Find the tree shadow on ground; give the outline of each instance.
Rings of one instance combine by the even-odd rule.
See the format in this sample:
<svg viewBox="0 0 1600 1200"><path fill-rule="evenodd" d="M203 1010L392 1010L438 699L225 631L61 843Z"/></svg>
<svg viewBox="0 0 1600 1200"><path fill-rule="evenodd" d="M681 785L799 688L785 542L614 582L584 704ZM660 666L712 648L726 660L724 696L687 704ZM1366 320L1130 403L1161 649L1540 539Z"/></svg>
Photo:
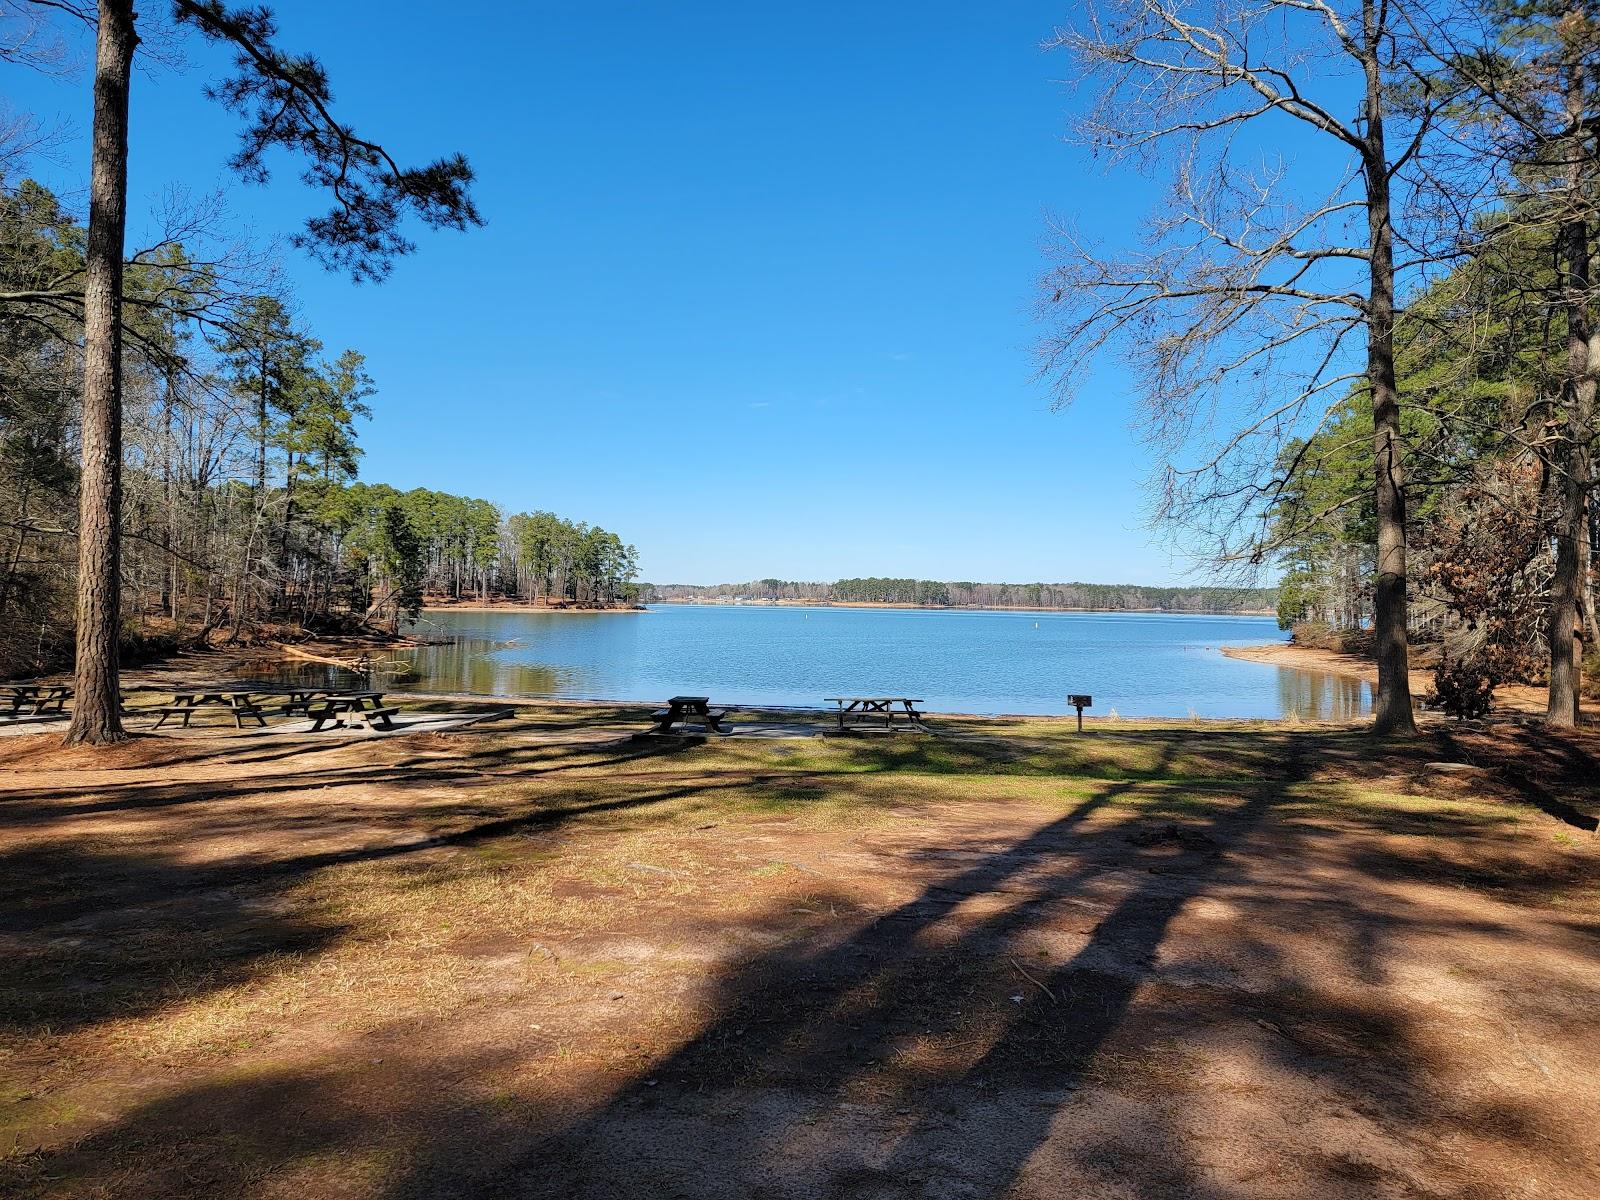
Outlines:
<svg viewBox="0 0 1600 1200"><path fill-rule="evenodd" d="M1158 960L1170 927L1186 907L1216 893L1246 894L1263 829L1278 807L1299 802L1311 752L1327 738L1279 739L1268 771L1255 745L1206 777L1235 779L1235 793L1211 795L1202 821L1182 801L1124 804L1142 780L1166 778L1199 735L1169 736L1140 780L1108 781L1019 841L935 848L927 855L944 866L907 901L860 921L844 919L802 932L774 912L759 950L706 983L708 1018L673 1050L628 1076L596 1078L572 1092L517 1088L511 1048L441 1057L429 1051L425 1029L401 1032L413 1050L374 1095L358 1062L177 1089L67 1150L19 1164L13 1178L38 1195L65 1195L120 1162L127 1195L269 1194L304 1171L341 1191L392 1197L831 1197L841 1200L1070 1195L1229 1198L1246 1193L1201 1158L1159 1098L1193 1087L1190 1035L1253 1021L1258 1052L1287 1073L1335 1090L1403 1138L1441 1123L1405 1013L1296 986L1220 1002L1201 962L1182 983ZM1323 922L1346 938L1352 967L1369 982L1382 980L1384 937L1424 916L1327 893L1312 880L1269 897L1291 922ZM1410 1185L1402 1173L1311 1143L1302 1148L1303 1195L1350 1198ZM485 841L571 818L560 810L481 823L458 837ZM1532 1128L1520 1111L1452 1110L1450 1121L1494 1119L1511 1137ZM1285 970L1273 942L1239 926L1240 955ZM273 866L273 878L293 877L329 864L314 854ZM1046 1146L1058 1121L1076 1122L1070 1152L1052 1157ZM908 769L906 751L869 751L873 771ZM703 782L644 793L627 806L650 805L708 785ZM1316 849L1310 831L1275 849ZM1065 934L1083 935L1067 955L1050 949ZM410 851L382 846L361 853L368 861ZM1473 1193L1442 1166L1451 1195Z"/></svg>
<svg viewBox="0 0 1600 1200"><path fill-rule="evenodd" d="M1596 749L1600 742L1592 733L1552 730L1536 724L1522 723L1514 726L1500 726L1486 738L1469 738L1448 726L1440 728L1437 739L1453 761L1487 761L1497 768L1498 777L1510 785L1523 802L1572 827L1587 832L1600 831L1600 763L1596 759Z"/></svg>
<svg viewBox="0 0 1600 1200"><path fill-rule="evenodd" d="M258 775L233 776L206 783L190 779L133 783L118 781L108 786L84 789L96 798L80 801L56 784L0 790L0 828L23 828L35 824L53 824L63 817L181 806L199 806L245 794L262 797L303 792L312 780L319 788L359 785L397 789L397 793L430 787L499 779L525 780L575 770L605 770L615 772L628 765L663 761L693 750L691 745L662 741L654 744L547 744L521 748L488 747L444 754L412 755L351 765L314 765L311 770L284 773L264 779ZM214 750L184 757L181 764L188 768L211 761L233 765L265 765L250 755L237 756L225 742Z"/></svg>
<svg viewBox="0 0 1600 1200"><path fill-rule="evenodd" d="M193 867L176 859L49 841L0 853L0 941L6 966L0 974L0 1030L7 1034L60 1033L109 1020L137 1017L200 994L236 985L271 967L283 955L311 955L327 947L347 931L341 923L283 916L270 902L222 887L196 887Z"/></svg>

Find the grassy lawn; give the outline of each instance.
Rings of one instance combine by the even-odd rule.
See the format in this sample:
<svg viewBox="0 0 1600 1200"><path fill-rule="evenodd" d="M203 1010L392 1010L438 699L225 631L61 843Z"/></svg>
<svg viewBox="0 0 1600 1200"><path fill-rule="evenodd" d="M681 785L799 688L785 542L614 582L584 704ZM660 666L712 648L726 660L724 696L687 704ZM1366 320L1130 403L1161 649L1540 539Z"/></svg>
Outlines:
<svg viewBox="0 0 1600 1200"><path fill-rule="evenodd" d="M7 1196L1114 1197L1600 1196L1600 910L1597 741L1501 726L1386 748L1356 729L1099 723L1081 738L1063 721L939 719L937 737L634 743L639 711L550 705L457 733L366 739L218 735L139 739L106 752L62 751L51 736L0 739L0 1193Z"/></svg>

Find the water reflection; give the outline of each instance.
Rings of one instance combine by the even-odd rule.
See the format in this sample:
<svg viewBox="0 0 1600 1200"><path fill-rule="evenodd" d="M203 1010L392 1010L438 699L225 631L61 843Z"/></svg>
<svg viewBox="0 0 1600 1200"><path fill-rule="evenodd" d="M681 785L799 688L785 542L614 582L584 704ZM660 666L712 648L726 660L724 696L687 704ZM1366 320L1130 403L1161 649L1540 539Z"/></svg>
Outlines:
<svg viewBox="0 0 1600 1200"><path fill-rule="evenodd" d="M279 686L346 688L371 686L393 691L544 697L571 696L580 685L579 672L521 661L504 653L521 651L521 643L459 636L421 647L373 652L370 668L364 672L318 662L264 660L244 668L250 678Z"/></svg>
<svg viewBox="0 0 1600 1200"><path fill-rule="evenodd" d="M1277 666L1277 685L1281 714L1304 720L1350 720L1371 713L1373 699L1371 685L1361 680L1334 674Z"/></svg>
<svg viewBox="0 0 1600 1200"><path fill-rule="evenodd" d="M1133 716L1290 717L1308 720L1349 719L1371 709L1370 688L1355 680L1226 658L1219 645L1282 640L1273 619L1168 615L661 606L644 615L584 617L520 613L429 614L427 633L453 639L411 655L413 676L398 686L589 698L658 701L676 693L709 694L723 703L817 706L825 696L847 694L915 694L934 712L1062 714L1068 692L1092 693L1097 713Z"/></svg>
<svg viewBox="0 0 1600 1200"><path fill-rule="evenodd" d="M335 688L352 688L365 687L374 680L368 674L321 663L291 660L263 659L247 662L241 670L241 674L251 681L276 687Z"/></svg>
<svg viewBox="0 0 1600 1200"><path fill-rule="evenodd" d="M824 697L842 695L913 695L931 712L1065 715L1068 693L1093 694L1092 715L1347 720L1371 711L1371 688L1360 680L1227 658L1217 647L1282 640L1273 619L1166 615L665 606L637 615L432 612L416 631L436 641L427 646L374 653L370 676L315 662L278 664L261 678L313 686L371 686L387 691L572 698L657 703L676 693L710 695L720 704L820 707Z"/></svg>
<svg viewBox="0 0 1600 1200"><path fill-rule="evenodd" d="M499 641L461 636L444 643L426 646L398 656L405 664L391 669L394 684L401 689L498 695L539 696L565 696L582 689L581 671L523 660L524 647L520 641Z"/></svg>

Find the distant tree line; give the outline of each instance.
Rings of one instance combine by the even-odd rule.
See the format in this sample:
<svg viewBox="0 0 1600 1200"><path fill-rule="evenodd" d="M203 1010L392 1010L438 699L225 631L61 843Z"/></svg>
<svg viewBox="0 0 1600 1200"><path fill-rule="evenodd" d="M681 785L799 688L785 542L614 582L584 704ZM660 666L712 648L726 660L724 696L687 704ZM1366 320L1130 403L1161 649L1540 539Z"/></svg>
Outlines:
<svg viewBox="0 0 1600 1200"><path fill-rule="evenodd" d="M120 595L124 640L188 645L247 640L266 632L396 626L428 596L604 605L631 598L636 555L616 534L543 511L506 516L488 500L358 482L358 423L370 418L375 388L357 351L325 356L322 342L294 319L291 298L278 291L239 291L211 260L175 242L128 265L123 288L141 303L126 306L123 358ZM78 551L83 336L81 307L39 302L25 308L0 308L0 673L29 673L63 664L72 652ZM34 182L0 180L0 292L34 295L46 282L81 271L87 232L50 191Z"/></svg>
<svg viewBox="0 0 1600 1200"><path fill-rule="evenodd" d="M908 578L848 578L829 583L761 579L747 583L710 585L646 584L641 588L644 599L663 602L682 601L718 602L739 600L912 605L924 607L982 607L1101 611L1232 612L1272 612L1277 601L1277 590L1230 587L1149 587L1138 585L1074 583L1006 583L946 582Z"/></svg>

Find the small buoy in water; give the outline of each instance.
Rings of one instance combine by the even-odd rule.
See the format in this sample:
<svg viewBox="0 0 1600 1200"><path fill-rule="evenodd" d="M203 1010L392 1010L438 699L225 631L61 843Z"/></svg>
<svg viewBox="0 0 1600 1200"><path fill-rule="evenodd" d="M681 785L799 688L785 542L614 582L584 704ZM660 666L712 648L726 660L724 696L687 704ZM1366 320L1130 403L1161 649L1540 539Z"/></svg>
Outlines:
<svg viewBox="0 0 1600 1200"><path fill-rule="evenodd" d="M1034 622L1034 627L1035 629L1039 628L1039 624L1036 620L1036 622Z"/></svg>

